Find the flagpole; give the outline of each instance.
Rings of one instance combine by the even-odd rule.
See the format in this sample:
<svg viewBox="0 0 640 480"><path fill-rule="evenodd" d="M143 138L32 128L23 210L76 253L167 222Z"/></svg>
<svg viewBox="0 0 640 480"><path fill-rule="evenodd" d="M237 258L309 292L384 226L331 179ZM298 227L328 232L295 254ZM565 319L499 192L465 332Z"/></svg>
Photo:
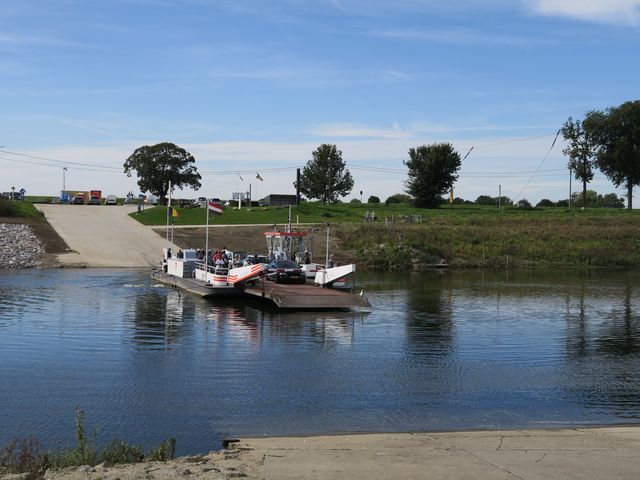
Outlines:
<svg viewBox="0 0 640 480"><path fill-rule="evenodd" d="M209 199L207 199L206 204L207 202L206 209L206 225L205 244L205 270L208 271L208 239L209 217Z"/></svg>
<svg viewBox="0 0 640 480"><path fill-rule="evenodd" d="M168 184L168 190L169 196L167 206L167 217L166 234L166 238L168 244L169 242L169 220L170 216L171 200L171 181L169 181Z"/></svg>

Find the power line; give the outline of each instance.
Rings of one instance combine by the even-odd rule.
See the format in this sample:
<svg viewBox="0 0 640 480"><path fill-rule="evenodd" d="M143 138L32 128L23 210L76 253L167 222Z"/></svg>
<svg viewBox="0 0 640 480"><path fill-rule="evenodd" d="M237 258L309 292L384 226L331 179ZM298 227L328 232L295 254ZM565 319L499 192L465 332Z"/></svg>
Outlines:
<svg viewBox="0 0 640 480"><path fill-rule="evenodd" d="M54 168L63 168L62 165L55 165L38 162L33 162L25 160L10 159L8 158L0 157L0 161L6 161L13 162L21 164L25 164L42 166ZM72 167L71 167L68 167L75 170L90 171L105 173L121 173L123 172L118 172L111 170L105 170L97 168Z"/></svg>
<svg viewBox="0 0 640 480"><path fill-rule="evenodd" d="M89 163L64 160L60 160L51 158L43 157L4 150L0 150L0 152L12 155L46 161L59 163L64 164L76 165L106 169L118 170L121 171L123 167L114 167L102 165L93 164Z"/></svg>

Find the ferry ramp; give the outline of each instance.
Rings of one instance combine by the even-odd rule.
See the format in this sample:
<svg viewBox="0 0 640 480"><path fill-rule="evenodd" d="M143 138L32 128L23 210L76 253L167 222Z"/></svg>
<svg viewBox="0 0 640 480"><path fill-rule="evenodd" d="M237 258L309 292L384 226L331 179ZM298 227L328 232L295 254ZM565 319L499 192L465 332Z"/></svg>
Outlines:
<svg viewBox="0 0 640 480"><path fill-rule="evenodd" d="M129 214L137 210L135 205L112 206L72 205L54 205L40 204L36 207L43 213L49 223L69 246L72 252L58 255L57 260L63 267L140 267L159 266L162 248L167 246L165 239L150 229L131 218Z"/></svg>

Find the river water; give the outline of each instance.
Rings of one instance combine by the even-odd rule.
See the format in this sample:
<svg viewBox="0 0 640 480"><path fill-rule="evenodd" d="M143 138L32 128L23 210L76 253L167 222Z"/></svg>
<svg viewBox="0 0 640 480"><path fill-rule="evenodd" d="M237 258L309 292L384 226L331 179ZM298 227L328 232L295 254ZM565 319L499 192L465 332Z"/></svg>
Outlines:
<svg viewBox="0 0 640 480"><path fill-rule="evenodd" d="M155 283L145 270L0 270L0 447L14 437L36 436L48 449L73 445L75 405L85 410L88 431L99 426L98 443L117 437L149 448L170 436L176 436L179 454L205 452L219 447L224 436L316 434L341 432L482 429L640 423L640 275L629 273L436 272L415 274L358 274L358 284L366 289L373 307L371 312L279 312L254 303L206 301Z"/></svg>

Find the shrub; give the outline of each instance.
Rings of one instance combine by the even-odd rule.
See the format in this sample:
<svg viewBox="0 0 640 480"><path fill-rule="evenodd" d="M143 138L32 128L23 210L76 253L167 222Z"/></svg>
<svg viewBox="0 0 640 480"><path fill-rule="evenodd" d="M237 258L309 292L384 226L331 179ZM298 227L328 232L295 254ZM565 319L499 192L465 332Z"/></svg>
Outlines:
<svg viewBox="0 0 640 480"><path fill-rule="evenodd" d="M6 445L0 453L0 477L4 473L16 474L23 473L29 473L28 478L37 478L43 475L48 465L48 457L43 451L38 441L33 438L27 438L25 439L14 439Z"/></svg>
<svg viewBox="0 0 640 480"><path fill-rule="evenodd" d="M553 207L555 206L554 202L548 199L541 199L536 205L536 207Z"/></svg>
<svg viewBox="0 0 640 480"><path fill-rule="evenodd" d="M526 199L522 199L517 202L517 207L521 209L532 209L532 206L530 202Z"/></svg>
<svg viewBox="0 0 640 480"><path fill-rule="evenodd" d="M170 437L156 447L152 448L148 456L150 460L157 461L162 461L164 462L173 459L175 455L176 439L172 437Z"/></svg>
<svg viewBox="0 0 640 480"><path fill-rule="evenodd" d="M135 445L131 445L126 442L115 439L108 444L103 449L100 456L101 460L111 465L119 464L134 463L144 461L144 454L142 448Z"/></svg>
<svg viewBox="0 0 640 480"><path fill-rule="evenodd" d="M398 193L391 196L386 199L385 202L386 205L393 204L403 203L404 204L411 204L413 200L411 196L410 195L402 194Z"/></svg>
<svg viewBox="0 0 640 480"><path fill-rule="evenodd" d="M17 210L12 202L8 200L4 199L0 199L0 216L8 217L12 217L17 215Z"/></svg>
<svg viewBox="0 0 640 480"><path fill-rule="evenodd" d="M367 203L372 204L377 204L381 203L380 198L376 196L370 196L368 200L367 199Z"/></svg>
<svg viewBox="0 0 640 480"><path fill-rule="evenodd" d="M359 200L360 199L355 198L351 199L349 203L354 204L359 204L363 203Z"/></svg>
<svg viewBox="0 0 640 480"><path fill-rule="evenodd" d="M79 406L76 406L76 435L77 443L76 447L70 450L63 451L52 454L50 460L53 468L63 468L71 466L94 465L98 463L98 455L95 444L95 439L97 435L97 428L93 433L92 438L88 439L86 435L84 421L85 417L84 412Z"/></svg>

